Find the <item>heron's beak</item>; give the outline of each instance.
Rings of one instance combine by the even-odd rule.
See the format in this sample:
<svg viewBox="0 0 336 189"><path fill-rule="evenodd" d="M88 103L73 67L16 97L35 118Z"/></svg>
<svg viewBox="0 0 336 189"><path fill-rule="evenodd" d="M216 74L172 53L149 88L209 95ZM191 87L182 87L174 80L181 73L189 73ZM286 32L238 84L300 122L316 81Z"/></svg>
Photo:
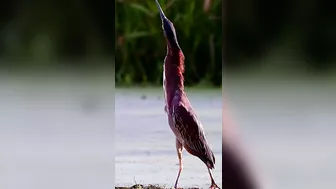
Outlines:
<svg viewBox="0 0 336 189"><path fill-rule="evenodd" d="M156 4L158 8L162 22L166 21L167 18L164 13L158 1L159 0L156 0Z"/></svg>
<svg viewBox="0 0 336 189"><path fill-rule="evenodd" d="M159 11L162 22L162 28L167 39L170 45L175 47L178 48L180 48L179 47L176 36L175 29L171 22L165 15L158 1L159 0L156 0L156 4Z"/></svg>

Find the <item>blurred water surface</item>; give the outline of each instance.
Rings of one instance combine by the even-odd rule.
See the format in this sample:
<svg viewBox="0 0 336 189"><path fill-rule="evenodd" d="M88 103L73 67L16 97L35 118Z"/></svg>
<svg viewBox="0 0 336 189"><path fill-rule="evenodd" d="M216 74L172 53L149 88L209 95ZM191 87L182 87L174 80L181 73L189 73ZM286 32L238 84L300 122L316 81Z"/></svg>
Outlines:
<svg viewBox="0 0 336 189"><path fill-rule="evenodd" d="M12 76L1 73L0 84L0 160L0 189L9 189L25 188L30 189L70 189L79 188L83 189L102 188L111 188L114 184L114 138L113 117L114 113L113 98L113 91L111 87L111 80L106 77L98 76L90 77L74 75L46 75L38 77L30 74L23 74Z"/></svg>
<svg viewBox="0 0 336 189"><path fill-rule="evenodd" d="M116 185L151 184L161 184L169 187L174 184L178 168L174 137L168 125L163 106L162 89L125 89L116 91L116 105L113 104L113 91L111 85L112 78L96 77L79 77L75 76L51 77L12 76L1 74L0 79L0 161L0 189L25 188L31 189L88 188L111 188L115 177ZM224 90L244 141L248 150L256 161L263 178L275 189L295 189L299 188L312 189L334 189L336 174L336 150L335 146L336 120L336 88L332 80L318 79L292 79L284 78L276 81L260 78L255 80L243 77L227 79ZM221 115L222 97L220 91L188 90L189 97L204 126L217 160L214 175L217 182L221 185L221 139ZM197 186L206 189L209 185L209 179L205 167L201 161L185 152L184 157L184 167L179 186ZM114 109L116 114L116 136L113 127ZM117 155L113 155L115 146Z"/></svg>
<svg viewBox="0 0 336 189"><path fill-rule="evenodd" d="M116 95L116 186L131 186L136 183L141 184L159 184L162 186L173 187L178 171L178 162L177 153L175 147L175 137L168 125L166 113L164 111L164 102L162 88L157 88L153 89L117 89ZM188 96L197 114L204 126L207 137L216 158L216 167L213 172L214 177L218 184L221 185L221 140L222 130L221 126L222 98L220 90L196 90L192 89L187 91ZM205 164L200 160L184 151L183 159L184 163L184 169L180 176L179 187L193 187L208 188L210 185L210 179Z"/></svg>
<svg viewBox="0 0 336 189"><path fill-rule="evenodd" d="M225 85L225 93L229 103L229 107L240 132L241 138L245 144L246 149L254 159L257 170L260 174L263 181L267 184L266 188L279 189L332 189L336 188L336 150L335 146L336 142L335 136L336 132L336 89L335 80L331 78L324 78L301 76L302 75L280 77L269 75L265 77L259 76L246 76L242 75L238 77L227 77Z"/></svg>

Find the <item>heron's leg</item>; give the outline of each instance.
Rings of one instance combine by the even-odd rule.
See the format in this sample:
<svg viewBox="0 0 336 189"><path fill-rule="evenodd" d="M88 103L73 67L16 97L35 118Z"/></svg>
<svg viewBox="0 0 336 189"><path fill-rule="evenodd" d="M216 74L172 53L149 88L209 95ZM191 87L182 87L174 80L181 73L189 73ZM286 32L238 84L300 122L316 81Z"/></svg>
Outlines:
<svg viewBox="0 0 336 189"><path fill-rule="evenodd" d="M208 170L211 180L211 184L210 188L212 189L213 188L219 188L215 182L212 175L212 172L209 167Z"/></svg>
<svg viewBox="0 0 336 189"><path fill-rule="evenodd" d="M178 189L177 188L177 186L180 175L183 168L182 156L183 146L178 140L176 137L176 148L179 161L179 169L177 177L174 188Z"/></svg>

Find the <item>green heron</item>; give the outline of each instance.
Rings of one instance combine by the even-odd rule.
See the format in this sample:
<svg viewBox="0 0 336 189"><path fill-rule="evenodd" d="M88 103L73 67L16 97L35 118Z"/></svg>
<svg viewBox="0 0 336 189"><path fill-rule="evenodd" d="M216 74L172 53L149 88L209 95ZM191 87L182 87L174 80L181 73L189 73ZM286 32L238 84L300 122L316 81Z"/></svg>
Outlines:
<svg viewBox="0 0 336 189"><path fill-rule="evenodd" d="M167 18L162 10L160 5L157 0L156 2L162 22L162 26L167 42L167 54L164 61L163 85L165 100L165 111L167 114L169 125L176 137L176 147L179 163L179 169L174 188L177 188L178 181L183 168L182 155L183 147L191 154L198 157L206 164L211 180L211 184L210 188L219 188L213 178L211 169L214 169L215 161L215 157L207 141L203 127L195 113L190 103L184 90L184 55L179 45L173 23Z"/></svg>

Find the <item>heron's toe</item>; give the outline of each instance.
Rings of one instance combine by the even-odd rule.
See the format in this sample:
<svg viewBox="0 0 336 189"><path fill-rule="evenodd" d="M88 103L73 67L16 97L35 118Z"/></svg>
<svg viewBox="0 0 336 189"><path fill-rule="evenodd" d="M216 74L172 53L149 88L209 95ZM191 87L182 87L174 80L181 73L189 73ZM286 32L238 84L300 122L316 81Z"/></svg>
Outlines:
<svg viewBox="0 0 336 189"><path fill-rule="evenodd" d="M221 189L217 186L218 185L214 183L208 188L213 189Z"/></svg>

